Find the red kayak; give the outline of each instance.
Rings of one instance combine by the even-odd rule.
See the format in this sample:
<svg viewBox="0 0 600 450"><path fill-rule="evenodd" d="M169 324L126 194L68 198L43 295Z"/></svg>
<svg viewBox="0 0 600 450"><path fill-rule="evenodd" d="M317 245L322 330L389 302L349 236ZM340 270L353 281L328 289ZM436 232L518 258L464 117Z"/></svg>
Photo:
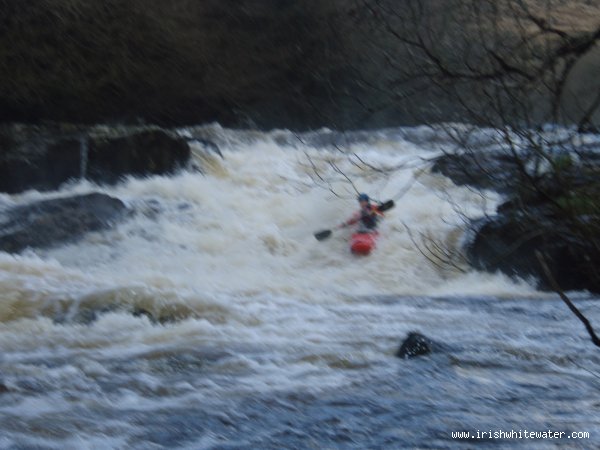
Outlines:
<svg viewBox="0 0 600 450"><path fill-rule="evenodd" d="M353 254L362 255L368 255L375 248L377 239L379 234L376 232L372 232L370 233L356 233L351 236L350 247Z"/></svg>

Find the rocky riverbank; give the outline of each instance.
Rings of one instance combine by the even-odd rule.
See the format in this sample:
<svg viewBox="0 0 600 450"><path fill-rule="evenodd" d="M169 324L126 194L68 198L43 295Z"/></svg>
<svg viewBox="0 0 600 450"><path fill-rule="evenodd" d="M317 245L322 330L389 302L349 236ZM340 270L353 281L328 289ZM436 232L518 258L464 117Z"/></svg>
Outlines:
<svg viewBox="0 0 600 450"><path fill-rule="evenodd" d="M155 127L132 127L84 126L68 124L39 126L16 124L0 126L0 192L14 194L29 190L46 191L59 190L63 184L85 179L100 185L113 184L128 176L140 177L170 174L189 165L190 147L188 140L171 130ZM20 206L5 205L0 212L0 251L17 254L28 248L46 248L76 241L88 233L108 229L125 219L131 211L121 200L101 193L91 193L31 202ZM218 147L207 141L201 141L212 152L219 152Z"/></svg>
<svg viewBox="0 0 600 450"><path fill-rule="evenodd" d="M0 192L15 193L29 189L44 190L55 190L63 183L82 178L98 183L114 183L126 175L139 176L157 175L171 173L186 165L190 156L190 149L186 140L172 131L156 127L88 127L72 125L38 126L12 124L0 127Z"/></svg>
<svg viewBox="0 0 600 450"><path fill-rule="evenodd" d="M600 201L600 153L596 147L578 148L573 154L560 153L544 162L550 167L534 173L536 155L527 151L517 154L501 151L482 153L471 152L444 155L435 162L433 170L449 177L457 184L498 191L505 195L505 201L497 209L496 214L470 222L473 237L466 245L465 252L469 263L475 268L492 272L500 271L511 276L536 279L540 288L549 289L551 284L543 271L537 256L538 251L544 257L555 279L562 289L600 291Z"/></svg>

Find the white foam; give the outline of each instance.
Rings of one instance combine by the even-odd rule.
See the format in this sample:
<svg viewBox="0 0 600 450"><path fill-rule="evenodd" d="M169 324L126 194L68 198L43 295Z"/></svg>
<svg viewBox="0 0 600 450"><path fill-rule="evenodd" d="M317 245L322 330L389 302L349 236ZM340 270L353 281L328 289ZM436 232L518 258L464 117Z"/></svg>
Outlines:
<svg viewBox="0 0 600 450"><path fill-rule="evenodd" d="M420 147L436 141L427 129L412 130L410 143L397 133L378 132L378 137L343 148L371 165L384 170L405 165L410 168L386 174L358 169L356 156L349 160L335 148L315 148L294 141L294 136L282 130L270 134L233 132L216 127L212 129L225 157L199 155L206 173L186 172L174 176L127 180L118 186L100 188L87 183L74 184L57 193L30 192L8 198L6 202L19 203L98 190L123 199L137 214L111 231L89 234L82 241L53 249L30 251L19 257L0 253L0 366L5 384L16 393L5 394L9 402L0 411L28 418L62 417L82 402L92 411L128 409L142 413L198 405L276 390L309 391L326 390L353 383L383 367L396 375L391 356L404 334L415 329L442 341L482 340L482 330L501 328L505 317L477 311L459 303L455 310L434 301L419 306L420 296L539 296L527 282L470 270L457 258L451 261L463 270L436 266L422 254L426 236L454 252L460 248L466 216L476 217L493 210L499 199L492 193L481 194L456 186L443 176L423 173L383 221L378 249L369 258L353 258L348 249L349 230L335 232L329 240L317 243L312 232L335 225L352 214L356 206L354 189L329 162L334 162L358 187L384 201L403 191L438 150ZM124 447L138 431L139 424L114 422L104 416L102 431L90 425L80 435L91 448ZM0 445L47 445L46 439L16 435L0 440ZM171 377L159 369L169 369L168 357L185 359L193 368ZM52 438L55 449L81 446L79 436ZM33 395L19 385L23 379L42 384L43 390ZM85 311L100 311L109 308L89 323L76 318ZM130 314L137 309L148 312L155 320ZM517 329L525 329L531 319L525 314ZM518 336L520 347L529 344L527 336ZM307 155L321 172L316 176ZM380 296L395 299L389 303L377 300ZM155 360L164 366L154 371ZM555 327L572 327L561 321ZM441 137L436 145L447 145ZM280 145L278 139L294 145Z"/></svg>
<svg viewBox="0 0 600 450"><path fill-rule="evenodd" d="M395 141L383 134L373 143L353 143L345 148L346 156L335 148L312 148L296 142L294 146L278 145L272 136L292 136L281 131L268 134L232 132L218 128L212 131L220 136L224 158L211 154L200 153L208 173L185 172L171 177L132 178L115 187L105 187L100 190L122 199L138 212L132 219L108 232L90 234L80 242L47 251L31 251L25 256L0 255L0 282L6 297L0 315L6 318L16 310L54 304L59 297L68 301L96 294L104 289L119 291L132 288L136 295L107 294L114 302L140 302L138 297L160 295L172 302L206 302L206 295L267 293L295 297L311 302L327 302L340 295L439 295L445 293L475 295L529 295L534 291L528 284L497 275L453 270L450 265L431 264L437 258L426 250L429 238L454 253L459 254L466 217L476 217L492 211L499 198L494 194L481 195L463 187L457 187L441 175L422 173L433 150L420 148L413 140L424 131L414 130L411 143L392 134ZM331 239L317 243L312 232L340 223L355 211L354 190L344 176L348 176L357 188L385 200L410 187L384 221L378 249L368 258L354 258L348 251L349 230L336 231ZM14 200L18 203L99 189L86 182L70 186L59 193L26 193ZM363 163L385 170L408 166L385 174L362 167ZM458 256L450 262L466 269ZM343 198L331 194L329 187Z"/></svg>

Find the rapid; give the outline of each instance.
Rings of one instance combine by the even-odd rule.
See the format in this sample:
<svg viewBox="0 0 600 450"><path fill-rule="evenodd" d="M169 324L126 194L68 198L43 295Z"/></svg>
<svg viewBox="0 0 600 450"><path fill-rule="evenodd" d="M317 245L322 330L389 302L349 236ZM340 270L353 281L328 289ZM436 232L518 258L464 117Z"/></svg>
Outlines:
<svg viewBox="0 0 600 450"><path fill-rule="evenodd" d="M9 391L0 395L0 448L363 448L454 447L451 431L528 430L588 431L592 439L568 443L575 448L591 448L600 438L600 356L577 321L555 295L536 291L533 281L474 271L464 263L460 250L468 237L465 221L493 212L500 195L456 186L447 178L429 171L431 160L444 151L453 151L453 141L442 132L423 127L347 133L322 130L310 133L237 131L212 125L179 130L182 135L208 137L220 147L223 158L194 142L191 167L173 176L126 179L114 186L97 186L83 180L46 194L34 191L0 197L2 207L79 193L102 192L121 199L134 213L112 230L88 234L81 241L45 250L28 250L19 255L0 254L0 381ZM335 231L330 239L318 243L312 233L338 224L355 211L357 190L383 201L394 198L397 206L385 215L377 250L369 257L353 257L348 250L349 230ZM416 330L445 345L444 350L421 359L401 360L393 356L406 333ZM592 295L571 293L593 323L600 323L600 312ZM479 445L531 448L529 442L480 440ZM496 145L492 131L480 130L482 151ZM535 448L553 448L566 442L542 441Z"/></svg>

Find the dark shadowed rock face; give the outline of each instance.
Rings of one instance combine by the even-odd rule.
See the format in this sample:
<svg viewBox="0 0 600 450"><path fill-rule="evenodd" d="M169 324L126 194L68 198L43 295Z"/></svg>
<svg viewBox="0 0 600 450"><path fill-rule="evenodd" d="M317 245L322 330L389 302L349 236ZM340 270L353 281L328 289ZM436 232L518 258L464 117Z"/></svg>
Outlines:
<svg viewBox="0 0 600 450"><path fill-rule="evenodd" d="M510 192L515 186L514 180L519 168L519 161L512 155L502 152L468 152L456 154L444 154L436 160L432 168L432 172L441 174L449 178L457 185L467 185L482 189L489 189L504 193Z"/></svg>
<svg viewBox="0 0 600 450"><path fill-rule="evenodd" d="M109 228L125 217L127 209L123 202L118 199L99 193L93 193L85 195L42 201L6 210L0 213L0 250L11 253L16 253L28 248L43 248L55 246L62 243L74 241L80 238L87 232L98 231Z"/></svg>
<svg viewBox="0 0 600 450"><path fill-rule="evenodd" d="M0 139L0 191L10 193L20 192L28 189L45 190L58 188L61 184L70 179L79 178L81 173L80 166L80 142L74 139L54 140L49 140L41 136L26 137L22 140L16 138L12 139L3 135Z"/></svg>
<svg viewBox="0 0 600 450"><path fill-rule="evenodd" d="M435 343L425 336L417 332L410 332L404 340L396 354L397 357L402 358L410 358L429 354L435 349Z"/></svg>
<svg viewBox="0 0 600 450"><path fill-rule="evenodd" d="M491 272L499 271L510 276L536 280L538 288L551 290L551 285L535 253L541 252L553 277L563 290L588 290L600 293L600 256L598 231L600 227L597 202L600 186L598 179L600 158L596 143L576 148L579 163L572 159L569 152L561 148L551 151L558 172L526 172L536 165L535 153L524 151L519 155L501 151L471 152L444 155L436 160L433 170L446 176L459 185L468 185L481 189L492 189L504 194L507 200L498 207L495 215L473 221L470 226L472 238L466 243L465 250L468 261L474 268Z"/></svg>
<svg viewBox="0 0 600 450"><path fill-rule="evenodd" d="M186 140L168 131L159 128L89 129L72 129L68 131L57 129L21 126L3 126L0 130L0 192L17 193L28 189L51 190L59 188L64 182L84 177L99 183L113 183L128 175L139 176L170 174L188 163L191 151Z"/></svg>
<svg viewBox="0 0 600 450"><path fill-rule="evenodd" d="M508 275L535 279L540 289L552 289L536 256L536 250L542 253L553 276L563 290L577 290L586 289L591 291L600 292L600 281L596 275L590 272L594 261L600 261L599 251L575 231L578 225L549 214L541 208L531 208L529 212L533 218L512 212L499 214L480 220L473 225L476 230L473 240L467 244L466 255L471 265L477 269L493 272L499 271Z"/></svg>
<svg viewBox="0 0 600 450"><path fill-rule="evenodd" d="M86 174L86 178L103 183L113 183L127 175L140 176L170 174L188 162L190 151L187 141L176 137L162 130L150 130L114 138L104 137L90 138Z"/></svg>
<svg viewBox="0 0 600 450"><path fill-rule="evenodd" d="M518 195L527 203L539 203L547 201L548 196L555 197L562 195L565 187L558 184L553 176L547 173L535 174L533 168L540 164L548 162L533 151L522 150L519 154L514 154L509 151L481 151L474 150L458 153L446 153L436 159L431 169L433 173L439 173L451 179L458 186L466 185L479 189L489 189L510 196ZM569 184L570 188L590 183L590 175L581 170L581 166L574 164L568 168L561 168L561 174ZM597 145L578 146L577 153L583 164L590 166L600 166L600 154ZM555 158L571 158L569 153L563 149L556 149L548 153ZM535 180L536 190L531 185L531 180Z"/></svg>

